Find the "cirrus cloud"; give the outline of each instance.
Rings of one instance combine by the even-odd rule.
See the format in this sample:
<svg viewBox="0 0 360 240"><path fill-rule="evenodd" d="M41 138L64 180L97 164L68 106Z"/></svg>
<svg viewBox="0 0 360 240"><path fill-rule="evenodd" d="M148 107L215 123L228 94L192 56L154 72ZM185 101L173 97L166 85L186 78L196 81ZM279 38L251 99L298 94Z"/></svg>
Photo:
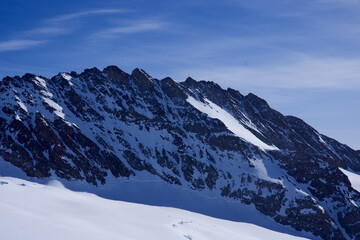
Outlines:
<svg viewBox="0 0 360 240"><path fill-rule="evenodd" d="M326 58L319 58L304 56L287 63L277 64L271 64L249 67L245 66L213 67L205 69L195 69L191 71L196 78L223 82L229 86L243 86L267 88L277 88L300 89L310 88L335 89L356 89L360 88L360 59L347 59L324 57Z"/></svg>
<svg viewBox="0 0 360 240"><path fill-rule="evenodd" d="M96 15L104 15L126 12L130 10L120 9L98 9L96 10L81 11L67 14L66 14L55 17L49 20L51 22L59 22L81 18Z"/></svg>
<svg viewBox="0 0 360 240"><path fill-rule="evenodd" d="M40 45L46 43L46 41L40 40L11 40L7 41L4 41L0 42L0 52L10 51L17 50L21 50L26 49Z"/></svg>
<svg viewBox="0 0 360 240"><path fill-rule="evenodd" d="M137 33L146 31L155 30L163 28L166 24L164 22L154 21L141 21L143 22L134 23L129 25L110 28L103 30L98 32L93 35L95 37L107 38L111 38L116 36L120 34L124 34Z"/></svg>

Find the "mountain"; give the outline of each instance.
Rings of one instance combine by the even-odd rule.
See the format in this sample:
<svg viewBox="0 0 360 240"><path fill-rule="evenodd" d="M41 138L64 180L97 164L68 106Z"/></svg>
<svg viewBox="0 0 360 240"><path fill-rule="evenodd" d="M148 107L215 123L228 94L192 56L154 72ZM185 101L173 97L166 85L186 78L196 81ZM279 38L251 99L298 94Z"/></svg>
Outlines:
<svg viewBox="0 0 360 240"><path fill-rule="evenodd" d="M0 83L0 161L4 167L0 171L1 175L10 175L8 169L18 168L29 177L40 180L54 177L65 183L80 183L87 188L98 189L105 196L111 196L111 187L131 181L140 182L133 187L148 186L137 192L139 199L156 198L158 203L183 204L169 194L176 188L195 194L254 207L262 214L271 218L278 223L299 231L324 239L360 239L360 194L353 186L341 169L355 173L360 171L360 153L341 143L320 133L300 119L292 116L285 116L270 107L266 101L251 93L245 96L233 89L223 89L214 82L196 81L190 77L179 83L168 77L161 80L153 78L142 69L136 69L129 75L115 66L109 66L101 71L97 68L87 69L80 73L60 73L50 79L32 74L4 78ZM168 190L155 192L155 185L160 183ZM124 192L111 198L127 198ZM147 181L154 184L144 185ZM236 216L242 212L234 212Z"/></svg>

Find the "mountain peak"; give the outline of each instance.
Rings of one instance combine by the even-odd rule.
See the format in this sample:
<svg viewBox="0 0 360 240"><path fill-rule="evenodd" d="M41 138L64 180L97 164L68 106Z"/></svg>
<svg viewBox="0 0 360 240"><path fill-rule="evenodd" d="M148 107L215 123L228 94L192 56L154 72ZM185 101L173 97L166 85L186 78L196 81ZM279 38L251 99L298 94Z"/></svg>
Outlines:
<svg viewBox="0 0 360 240"><path fill-rule="evenodd" d="M169 77L167 77L161 80L162 88L167 95L171 98L176 98L174 97L185 99L186 97L186 95L184 91L179 84Z"/></svg>
<svg viewBox="0 0 360 240"><path fill-rule="evenodd" d="M82 75L90 75L94 74L98 75L103 73L96 67L92 67L92 68L85 69L81 74Z"/></svg>
<svg viewBox="0 0 360 240"><path fill-rule="evenodd" d="M149 90L153 85L153 78L142 69L138 68L136 68L132 71L131 75L134 80L134 81L139 88L139 89L144 90Z"/></svg>
<svg viewBox="0 0 360 240"><path fill-rule="evenodd" d="M188 86L196 86L198 82L192 78L191 77L187 77L184 83Z"/></svg>
<svg viewBox="0 0 360 240"><path fill-rule="evenodd" d="M36 77L36 75L29 73L25 73L21 78L26 80L31 79Z"/></svg>
<svg viewBox="0 0 360 240"><path fill-rule="evenodd" d="M103 73L107 74L110 79L118 81L123 83L128 81L129 74L126 73L116 66L114 65L110 65L103 69Z"/></svg>
<svg viewBox="0 0 360 240"><path fill-rule="evenodd" d="M239 91L231 88L227 88L227 92L233 97L236 99L243 99L244 97Z"/></svg>
<svg viewBox="0 0 360 240"><path fill-rule="evenodd" d="M267 102L263 99L252 93L249 93L244 97L248 100L253 104L259 108L270 108L270 107Z"/></svg>
<svg viewBox="0 0 360 240"><path fill-rule="evenodd" d="M146 78L146 79L151 81L153 79L148 73L147 74L145 70L139 68L135 68L132 72L131 75L136 78Z"/></svg>

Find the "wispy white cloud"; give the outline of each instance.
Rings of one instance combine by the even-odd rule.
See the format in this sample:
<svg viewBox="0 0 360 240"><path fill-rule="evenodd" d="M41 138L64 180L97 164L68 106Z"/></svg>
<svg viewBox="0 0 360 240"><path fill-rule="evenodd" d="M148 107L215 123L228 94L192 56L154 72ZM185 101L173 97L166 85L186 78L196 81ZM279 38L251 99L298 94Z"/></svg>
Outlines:
<svg viewBox="0 0 360 240"><path fill-rule="evenodd" d="M351 7L356 6L360 7L360 1L358 0L340 0L342 1L334 0L317 0L312 4L324 4L329 7Z"/></svg>
<svg viewBox="0 0 360 240"><path fill-rule="evenodd" d="M68 34L71 30L68 28L61 27L55 26L47 26L43 27L36 28L26 31L22 32L26 35L31 36L38 36L36 37L42 36L46 36L59 35Z"/></svg>
<svg viewBox="0 0 360 240"><path fill-rule="evenodd" d="M95 15L102 15L113 14L123 12L125 12L129 10L121 9L98 9L96 10L83 11L67 14L61 15L53 18L48 21L53 22L59 22L81 18L90 16Z"/></svg>
<svg viewBox="0 0 360 240"><path fill-rule="evenodd" d="M122 9L96 9L98 10L93 10L76 12L68 14L61 15L44 21L44 26L16 33L17 39L6 41L0 42L0 52L26 49L37 46L43 44L47 42L51 36L62 35L71 33L73 31L73 27L66 23L67 21L79 18L83 18L95 15L101 15L114 14L122 12L129 11ZM23 40L28 38L39 39L37 40Z"/></svg>
<svg viewBox="0 0 360 240"><path fill-rule="evenodd" d="M46 20L45 21L45 25L42 27L36 28L25 32L26 34L39 35L59 35L66 34L70 33L73 29L74 27L68 24L67 21L76 19L89 17L97 15L107 15L119 13L128 11L129 10L121 9L98 9L96 10L92 10L75 12L67 14L57 16L53 18Z"/></svg>
<svg viewBox="0 0 360 240"><path fill-rule="evenodd" d="M281 88L298 89L302 88L345 89L349 89L360 88L360 59L323 58L316 58L307 56L288 63L278 64L271 64L255 67L210 67L206 69L188 70L194 73L194 78L223 82L229 86L243 86L263 88Z"/></svg>
<svg viewBox="0 0 360 240"><path fill-rule="evenodd" d="M94 37L111 38L116 36L120 34L124 34L137 33L146 31L155 30L163 28L166 24L167 23L156 21L143 21L145 22L140 22L136 23L126 26L122 26L110 28L100 31L94 34Z"/></svg>
<svg viewBox="0 0 360 240"><path fill-rule="evenodd" d="M21 50L26 49L40 45L46 43L46 41L40 40L11 40L7 41L4 41L0 42L0 52L10 51L17 50Z"/></svg>

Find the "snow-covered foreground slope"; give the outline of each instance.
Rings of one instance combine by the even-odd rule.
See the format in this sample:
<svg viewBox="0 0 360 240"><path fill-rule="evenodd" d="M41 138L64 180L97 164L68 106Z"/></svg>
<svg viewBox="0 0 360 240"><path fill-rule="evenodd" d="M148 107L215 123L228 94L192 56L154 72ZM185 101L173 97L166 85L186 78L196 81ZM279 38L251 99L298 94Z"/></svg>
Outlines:
<svg viewBox="0 0 360 240"><path fill-rule="evenodd" d="M53 181L48 185L44 185L10 177L0 177L0 239L8 240L29 239L50 239L54 240L59 239L118 239L188 239L199 240L204 239L208 240L213 239L244 239L248 240L255 239L304 239L266 229L252 224L222 220L178 209L165 207L159 207L109 200L84 192L74 192L64 188L58 181Z"/></svg>

